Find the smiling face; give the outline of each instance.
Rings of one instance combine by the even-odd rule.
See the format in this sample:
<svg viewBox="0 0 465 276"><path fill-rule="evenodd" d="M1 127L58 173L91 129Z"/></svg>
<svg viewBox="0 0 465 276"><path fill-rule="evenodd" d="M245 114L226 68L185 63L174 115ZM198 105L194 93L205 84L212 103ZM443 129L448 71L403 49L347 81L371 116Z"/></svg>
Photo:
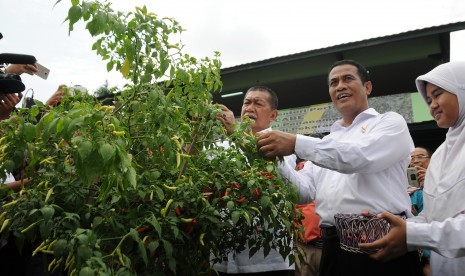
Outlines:
<svg viewBox="0 0 465 276"><path fill-rule="evenodd" d="M372 86L371 81L367 81L363 83L359 75L355 66L350 64L345 64L334 67L328 75L329 85L329 91L332 102L335 108L341 113L345 127L351 124L356 116L368 108L368 96L371 92Z"/></svg>
<svg viewBox="0 0 465 276"><path fill-rule="evenodd" d="M278 114L277 110L272 108L271 97L269 93L265 91L259 90L250 90L244 98L241 113L241 117L246 115L255 121L255 122L252 126L253 133L256 133L270 127L271 122L275 121Z"/></svg>
<svg viewBox="0 0 465 276"><path fill-rule="evenodd" d="M426 99L429 106L431 115L437 123L438 126L442 128L447 128L451 127L455 125L459 117L459 107L458 100L456 95L445 90L431 83L426 83Z"/></svg>

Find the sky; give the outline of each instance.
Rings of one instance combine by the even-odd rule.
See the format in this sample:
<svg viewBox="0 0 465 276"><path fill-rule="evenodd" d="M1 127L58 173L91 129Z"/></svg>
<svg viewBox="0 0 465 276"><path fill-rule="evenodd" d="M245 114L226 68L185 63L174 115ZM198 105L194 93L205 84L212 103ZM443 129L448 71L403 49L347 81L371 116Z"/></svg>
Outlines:
<svg viewBox="0 0 465 276"><path fill-rule="evenodd" d="M215 51L220 51L223 68L322 48L357 41L461 21L465 21L465 1L461 0L321 0L144 0L112 0L113 10L134 11L134 7L146 5L148 9L162 17L173 17L187 30L180 38L185 46L184 52L197 58L212 57ZM22 79L27 89L24 93L29 97L34 91L34 98L45 102L54 92L60 84L85 86L91 92L101 86L108 80L110 86L118 86L124 81L118 72L107 72L105 62L91 50L94 39L87 32L82 23L75 26L75 30L68 34L68 23L63 23L70 5L70 0L64 0L54 7L55 0L0 0L0 33L4 34L0 42L0 53L13 53L34 55L40 63L51 70L48 80L23 74ZM451 35L451 60L465 60L465 30Z"/></svg>

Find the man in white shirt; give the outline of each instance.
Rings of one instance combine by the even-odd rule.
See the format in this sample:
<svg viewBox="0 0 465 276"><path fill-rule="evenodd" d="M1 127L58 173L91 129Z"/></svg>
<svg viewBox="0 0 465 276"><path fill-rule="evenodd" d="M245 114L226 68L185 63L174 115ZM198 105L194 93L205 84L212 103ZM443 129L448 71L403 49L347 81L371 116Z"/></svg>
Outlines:
<svg viewBox="0 0 465 276"><path fill-rule="evenodd" d="M412 216L410 209L410 199L406 191L408 184L405 174L414 146L406 122L399 114L392 112L380 114L368 106L368 97L372 91L372 84L367 70L358 62L351 60L341 60L330 66L328 77L329 93L333 104L343 117L332 125L330 134L321 139L275 131L266 132L260 135L258 143L261 151L268 157L284 156L295 153L302 158L311 161L314 165L308 165L298 174L284 162L280 165L281 174L298 187L301 203L316 200L316 212L320 217L320 226L324 240L323 250L319 275L421 275L418 256L413 252L387 263L372 260L365 254L353 253L341 249L335 226L334 215L339 213L350 214L360 214L364 209L377 213L387 210L396 214L404 213L408 216Z"/></svg>
<svg viewBox="0 0 465 276"><path fill-rule="evenodd" d="M284 259L278 251L272 249L265 258L263 247L250 258L248 247L246 249L237 254L234 258L232 253L228 255L228 260L214 265L215 269L220 272L220 275L230 275L279 276L293 275L294 270L294 266L289 266L289 262L288 258ZM247 116L254 121L252 128L252 133L257 133L266 130L270 130L270 124L277 119L278 111L278 99L274 91L267 87L261 86L257 86L249 89L244 97L241 113L241 117ZM226 128L229 135L233 132L235 121L234 113L226 107L222 105L222 114L219 114L218 117Z"/></svg>

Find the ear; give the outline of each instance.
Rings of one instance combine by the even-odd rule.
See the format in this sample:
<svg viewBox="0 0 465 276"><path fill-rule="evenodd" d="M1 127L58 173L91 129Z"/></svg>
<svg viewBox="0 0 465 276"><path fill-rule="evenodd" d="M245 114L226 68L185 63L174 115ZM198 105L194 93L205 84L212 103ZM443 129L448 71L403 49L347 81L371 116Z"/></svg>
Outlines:
<svg viewBox="0 0 465 276"><path fill-rule="evenodd" d="M274 122L276 119L278 115L278 111L276 109L272 111L270 115L270 122Z"/></svg>
<svg viewBox="0 0 465 276"><path fill-rule="evenodd" d="M370 81L368 81L364 83L364 88L365 86L367 96L369 96L371 94L372 90L372 82Z"/></svg>

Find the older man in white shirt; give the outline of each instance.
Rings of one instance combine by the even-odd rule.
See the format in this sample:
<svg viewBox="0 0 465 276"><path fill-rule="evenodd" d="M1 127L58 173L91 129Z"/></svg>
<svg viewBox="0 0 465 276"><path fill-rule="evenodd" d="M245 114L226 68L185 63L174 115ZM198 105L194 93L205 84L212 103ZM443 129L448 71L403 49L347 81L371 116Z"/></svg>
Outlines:
<svg viewBox="0 0 465 276"><path fill-rule="evenodd" d="M215 269L220 272L220 275L237 275L278 276L291 276L294 272L294 265L289 266L289 258L284 259L277 250L272 249L266 257L264 255L264 249L262 248L251 257L249 257L249 250L247 246L246 249L238 253L234 256L232 253L228 255L228 260L214 265ZM257 133L271 130L270 125L278 117L278 99L274 91L267 87L263 86L250 87L244 98L241 111L241 117L247 116L254 121L252 126L252 132ZM218 117L226 128L229 135L233 132L235 120L233 112L226 107L222 105L222 113ZM223 142L221 146L228 147L229 143Z"/></svg>

